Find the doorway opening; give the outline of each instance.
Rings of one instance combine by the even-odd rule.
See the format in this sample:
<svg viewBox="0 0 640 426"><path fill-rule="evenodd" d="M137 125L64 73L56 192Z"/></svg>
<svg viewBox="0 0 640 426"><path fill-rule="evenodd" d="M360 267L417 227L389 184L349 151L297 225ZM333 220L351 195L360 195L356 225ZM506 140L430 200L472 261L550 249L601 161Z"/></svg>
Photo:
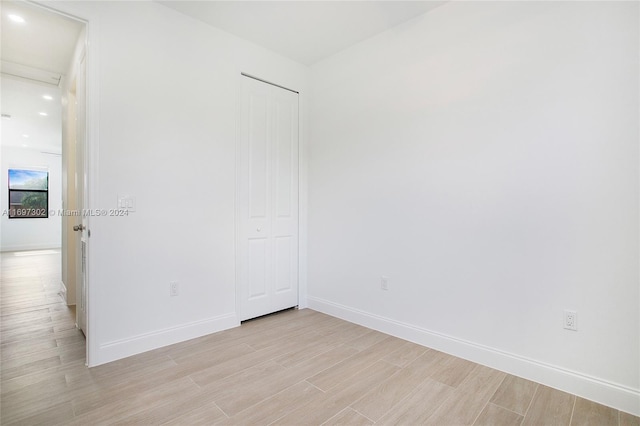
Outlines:
<svg viewBox="0 0 640 426"><path fill-rule="evenodd" d="M2 114L8 116L2 124L2 204L10 202L7 193L7 170L11 168L46 171L48 179L47 217L27 219L10 219L2 217L1 252L36 250L58 250L60 255L59 282L59 295L75 316L75 323L87 337L85 279L82 251L84 232L74 232L72 227L83 224L82 212L87 183L85 161L86 127L86 70L87 22L45 7L21 1L2 1L2 59L0 81L2 85Z"/></svg>

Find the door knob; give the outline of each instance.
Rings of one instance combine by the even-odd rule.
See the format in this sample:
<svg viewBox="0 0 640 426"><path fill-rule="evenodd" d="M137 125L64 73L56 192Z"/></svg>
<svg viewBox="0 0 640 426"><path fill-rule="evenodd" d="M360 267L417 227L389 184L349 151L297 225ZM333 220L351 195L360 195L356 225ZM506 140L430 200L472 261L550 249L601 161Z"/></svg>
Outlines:
<svg viewBox="0 0 640 426"><path fill-rule="evenodd" d="M257 230L257 232L261 232L261 228L258 227Z"/></svg>
<svg viewBox="0 0 640 426"><path fill-rule="evenodd" d="M85 227L81 224L79 225L77 225L73 226L73 231L82 231L87 228Z"/></svg>

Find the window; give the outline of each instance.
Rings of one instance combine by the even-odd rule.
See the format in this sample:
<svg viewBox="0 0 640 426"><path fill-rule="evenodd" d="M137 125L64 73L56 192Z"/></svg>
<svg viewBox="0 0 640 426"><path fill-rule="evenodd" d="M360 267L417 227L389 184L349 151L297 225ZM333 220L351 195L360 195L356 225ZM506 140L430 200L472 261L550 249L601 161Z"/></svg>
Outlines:
<svg viewBox="0 0 640 426"><path fill-rule="evenodd" d="M25 170L17 169L9 169L9 177L8 181L9 191L9 219L22 218L48 218L48 172L44 171Z"/></svg>

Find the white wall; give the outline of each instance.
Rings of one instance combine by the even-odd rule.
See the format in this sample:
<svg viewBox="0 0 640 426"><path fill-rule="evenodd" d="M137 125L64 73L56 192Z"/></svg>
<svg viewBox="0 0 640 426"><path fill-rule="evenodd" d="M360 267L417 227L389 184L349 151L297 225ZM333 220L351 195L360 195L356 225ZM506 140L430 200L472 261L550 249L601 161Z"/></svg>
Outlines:
<svg viewBox="0 0 640 426"><path fill-rule="evenodd" d="M7 214L1 214L0 219L0 233L1 251L10 251L59 248L61 244L61 219L57 212L61 207L61 157L57 155L45 154L37 150L27 148L5 146L1 147L0 212L8 211L8 168L26 169L49 170L49 211L53 210L56 214L49 214L49 218L27 219L9 219Z"/></svg>
<svg viewBox="0 0 640 426"><path fill-rule="evenodd" d="M89 21L88 86L89 139L92 174L90 208L115 209L118 195L128 195L136 198L136 210L127 217L103 217L90 219L89 359L92 366L139 352L238 325L236 313L235 262L235 164L236 112L241 71L301 91L303 123L307 71L305 67L152 2L84 2L48 4ZM181 295L169 298L169 281L179 281Z"/></svg>
<svg viewBox="0 0 640 426"><path fill-rule="evenodd" d="M597 2L453 2L347 50L312 67L311 123L309 153L309 306L569 391L640 414L639 287L638 3ZM578 332L563 330L563 309L578 311ZM380 290L380 276L389 276L389 291Z"/></svg>

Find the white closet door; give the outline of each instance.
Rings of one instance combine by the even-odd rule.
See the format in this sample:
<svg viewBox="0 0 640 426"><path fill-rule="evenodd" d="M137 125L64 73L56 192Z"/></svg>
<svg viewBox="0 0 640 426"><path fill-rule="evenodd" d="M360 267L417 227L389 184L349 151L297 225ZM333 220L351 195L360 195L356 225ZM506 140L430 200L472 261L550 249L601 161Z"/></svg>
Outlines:
<svg viewBox="0 0 640 426"><path fill-rule="evenodd" d="M240 319L245 320L298 305L298 94L248 77L242 76L241 124L239 157L238 260L238 283L240 287Z"/></svg>

